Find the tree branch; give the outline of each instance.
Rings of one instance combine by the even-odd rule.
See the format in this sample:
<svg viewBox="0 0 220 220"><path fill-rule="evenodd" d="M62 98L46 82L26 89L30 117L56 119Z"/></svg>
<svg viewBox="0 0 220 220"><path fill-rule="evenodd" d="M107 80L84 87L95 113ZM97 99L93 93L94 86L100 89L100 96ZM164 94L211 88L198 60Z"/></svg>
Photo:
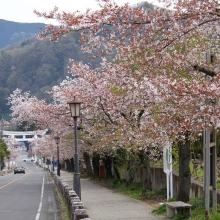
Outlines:
<svg viewBox="0 0 220 220"><path fill-rule="evenodd" d="M194 69L200 72L202 72L211 77L213 77L217 75L214 71L208 70L203 67L199 66L197 64L193 66Z"/></svg>

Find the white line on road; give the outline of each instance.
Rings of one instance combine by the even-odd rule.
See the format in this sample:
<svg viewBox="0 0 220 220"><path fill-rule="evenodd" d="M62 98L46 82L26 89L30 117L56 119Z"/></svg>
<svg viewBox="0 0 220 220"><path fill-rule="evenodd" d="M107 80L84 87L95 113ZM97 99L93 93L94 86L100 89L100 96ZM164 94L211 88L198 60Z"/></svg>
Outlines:
<svg viewBox="0 0 220 220"><path fill-rule="evenodd" d="M44 187L44 178L43 176L43 180L41 192L41 198L38 210L37 214L35 218L35 220L39 220L41 210L42 206L43 197Z"/></svg>

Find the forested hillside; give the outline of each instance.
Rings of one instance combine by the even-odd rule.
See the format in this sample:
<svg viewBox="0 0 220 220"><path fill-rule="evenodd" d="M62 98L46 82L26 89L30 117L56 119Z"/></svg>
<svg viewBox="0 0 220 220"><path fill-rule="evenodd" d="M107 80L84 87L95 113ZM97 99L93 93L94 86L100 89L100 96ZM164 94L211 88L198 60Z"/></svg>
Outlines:
<svg viewBox="0 0 220 220"><path fill-rule="evenodd" d="M94 61L89 60L89 55L81 52L79 40L79 36L76 32L60 38L58 42L51 42L47 39L41 40L40 41L33 37L7 47L7 48L0 50L0 115L7 119L10 113L9 108L11 107L6 105L8 96L16 89L18 88L25 92L26 91L30 91L33 96L50 101L48 94L43 93L47 90L50 90L52 86L56 85L64 79L68 75L67 68L70 58L79 61L81 61L95 65L95 62L99 62L98 60Z"/></svg>

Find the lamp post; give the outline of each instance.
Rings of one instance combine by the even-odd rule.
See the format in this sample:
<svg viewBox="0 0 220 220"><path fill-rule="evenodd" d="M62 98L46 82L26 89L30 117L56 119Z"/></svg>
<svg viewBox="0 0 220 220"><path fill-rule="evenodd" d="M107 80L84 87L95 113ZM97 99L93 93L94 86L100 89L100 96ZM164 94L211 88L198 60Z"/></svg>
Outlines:
<svg viewBox="0 0 220 220"><path fill-rule="evenodd" d="M59 149L60 137L57 136L53 138L55 139L57 146L57 175L60 176L60 170L59 157Z"/></svg>
<svg viewBox="0 0 220 220"><path fill-rule="evenodd" d="M52 157L52 170L54 173L54 154Z"/></svg>
<svg viewBox="0 0 220 220"><path fill-rule="evenodd" d="M74 190L81 200L81 190L80 181L79 164L78 148L77 143L77 117L81 116L80 115L80 106L82 102L78 100L75 99L75 96L74 99L74 100L68 103L70 107L71 113L71 115L74 119L74 143L75 147L74 162L74 173L73 186Z"/></svg>

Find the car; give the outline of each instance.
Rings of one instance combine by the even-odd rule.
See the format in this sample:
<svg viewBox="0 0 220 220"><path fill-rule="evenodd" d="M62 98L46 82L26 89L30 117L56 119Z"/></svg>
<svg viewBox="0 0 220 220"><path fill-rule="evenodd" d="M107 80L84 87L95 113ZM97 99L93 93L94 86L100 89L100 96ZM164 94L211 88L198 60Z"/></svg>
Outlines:
<svg viewBox="0 0 220 220"><path fill-rule="evenodd" d="M22 160L24 161L23 162L31 161L32 163L34 160L34 158L26 158Z"/></svg>
<svg viewBox="0 0 220 220"><path fill-rule="evenodd" d="M14 174L18 173L22 173L25 174L25 170L24 167L16 167L14 170Z"/></svg>

